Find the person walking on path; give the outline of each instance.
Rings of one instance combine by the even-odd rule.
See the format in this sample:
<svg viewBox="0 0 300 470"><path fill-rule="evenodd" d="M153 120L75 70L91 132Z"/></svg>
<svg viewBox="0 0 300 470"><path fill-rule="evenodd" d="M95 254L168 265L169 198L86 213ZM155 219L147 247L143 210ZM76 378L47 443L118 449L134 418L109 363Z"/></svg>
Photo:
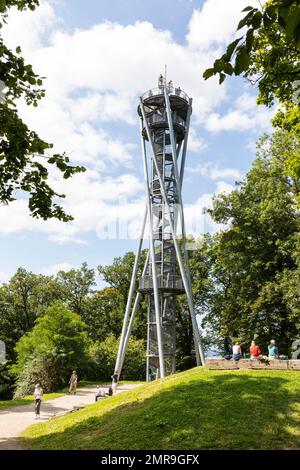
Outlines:
<svg viewBox="0 0 300 470"><path fill-rule="evenodd" d="M277 348L275 340L272 339L269 344L268 347L268 349L269 359L273 360L278 358L278 346Z"/></svg>
<svg viewBox="0 0 300 470"><path fill-rule="evenodd" d="M35 419L39 419L40 417L40 410L43 393L43 389L41 388L40 384L36 384L34 391L35 405Z"/></svg>
<svg viewBox="0 0 300 470"><path fill-rule="evenodd" d="M254 340L251 342L250 351L250 358L254 360L259 360L260 356L261 358L261 353L260 349L258 345L257 346Z"/></svg>
<svg viewBox="0 0 300 470"><path fill-rule="evenodd" d="M78 376L75 370L72 373L72 374L69 381L69 391L70 395L72 392L75 396L76 392L77 384L78 380Z"/></svg>

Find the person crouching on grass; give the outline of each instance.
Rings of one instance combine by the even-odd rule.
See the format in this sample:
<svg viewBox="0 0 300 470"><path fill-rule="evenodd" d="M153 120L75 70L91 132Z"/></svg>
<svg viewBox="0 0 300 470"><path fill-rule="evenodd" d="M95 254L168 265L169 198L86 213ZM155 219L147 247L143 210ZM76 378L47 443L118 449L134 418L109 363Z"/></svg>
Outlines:
<svg viewBox="0 0 300 470"><path fill-rule="evenodd" d="M43 393L43 389L41 388L40 384L36 384L34 392L35 404L35 419L36 419L40 418L40 410Z"/></svg>

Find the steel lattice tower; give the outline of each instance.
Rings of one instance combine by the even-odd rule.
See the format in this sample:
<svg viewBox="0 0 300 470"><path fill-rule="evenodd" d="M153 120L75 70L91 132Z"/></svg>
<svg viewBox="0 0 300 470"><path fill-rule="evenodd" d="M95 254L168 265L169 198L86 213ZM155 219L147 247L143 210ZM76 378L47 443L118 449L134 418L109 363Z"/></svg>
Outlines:
<svg viewBox="0 0 300 470"><path fill-rule="evenodd" d="M200 334L193 305L183 209L181 193L186 156L189 128L192 109L192 100L179 87L174 89L170 81L168 87L161 75L158 88L149 90L141 97L138 112L140 119L141 140L146 191L146 207L133 270L115 369L115 373L120 376L130 335L141 295L148 295L147 330L147 381L149 369L156 369L160 378L175 372L176 331L175 305L177 295L185 292L192 321L197 362L204 364L204 357ZM138 291L132 306L146 224L149 230L149 251L138 286ZM178 242L178 238L182 238L182 248Z"/></svg>

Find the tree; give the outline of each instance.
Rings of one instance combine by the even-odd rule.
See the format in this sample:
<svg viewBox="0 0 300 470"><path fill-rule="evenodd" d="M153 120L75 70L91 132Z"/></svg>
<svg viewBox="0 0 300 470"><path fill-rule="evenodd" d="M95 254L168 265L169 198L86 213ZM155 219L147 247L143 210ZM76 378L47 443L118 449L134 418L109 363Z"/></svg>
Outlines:
<svg viewBox="0 0 300 470"><path fill-rule="evenodd" d="M111 265L106 266L98 265L98 272L105 282L109 284L113 288L117 290L122 300L122 306L120 303L120 308L123 312L123 318L125 312L130 283L133 267L135 256L133 252L128 252L122 257L116 257ZM147 301L146 297L140 298L139 311L136 317L133 330L133 335L137 338L146 340L146 323ZM141 256L138 277L141 276L142 271L146 258L147 250L143 250ZM137 292L137 283L135 289L135 295Z"/></svg>
<svg viewBox="0 0 300 470"><path fill-rule="evenodd" d="M0 287L0 339L4 341L6 345L7 355L8 360L15 360L15 354L14 348L17 342L22 336L33 328L37 317L43 315L45 311L55 300L64 299L64 292L61 285L51 276L37 275L22 268L19 268L16 273L9 282Z"/></svg>
<svg viewBox="0 0 300 470"><path fill-rule="evenodd" d="M16 348L17 356L17 362L13 369L17 376L17 395L24 394L33 386L39 374L41 378L38 380L48 391L52 391L67 383L67 379L74 368L80 372L82 378L87 367L88 361L87 351L88 347L88 339L86 331L86 327L79 315L69 310L62 302L57 302L46 310L46 314L42 317L37 319L35 325L32 330L21 338L17 344Z"/></svg>
<svg viewBox="0 0 300 470"><path fill-rule="evenodd" d="M240 37L229 44L225 52L220 58L216 59L212 67L204 71L203 76L206 80L214 75L219 75L219 82L222 83L228 75L241 75L253 84L258 84L259 92L257 102L269 107L273 105L275 100L279 100L281 106L273 121L276 127L287 130L293 135L294 140L300 140L300 110L299 106L300 100L300 5L298 0L269 0L259 8L247 7L243 10L246 14L237 25L238 31L242 30ZM285 167L292 177L300 174L300 156L298 152L285 161Z"/></svg>
<svg viewBox="0 0 300 470"><path fill-rule="evenodd" d="M297 239L299 231L299 214L294 203L294 196L298 189L299 181L294 181L285 174L282 152L285 141L285 134L280 131L271 137L263 136L258 145L258 156L247 176L245 181L239 184L237 189L228 195L219 195L214 199L213 209L209 211L215 221L227 225L228 229L220 231L216 236L212 249L215 260L212 266L211 275L216 287L216 292L212 299L211 310L207 318L218 325L218 332L226 345L229 339L238 338L247 349L254 336L263 346L273 337L278 340L280 348L287 353L293 341L300 331L299 317L295 322L296 309L292 310L291 304L287 302L286 283L290 277L294 278L297 267Z"/></svg>
<svg viewBox="0 0 300 470"><path fill-rule="evenodd" d="M203 324L209 305L209 298L214 288L213 284L210 277L210 271L211 265L207 248L210 236L206 236L198 239L188 237L188 244L190 248L188 256L192 283L193 298L195 310L199 324ZM186 294L177 297L176 308L176 368L179 370L184 370L192 367L196 365L195 350L192 323L191 318L186 299ZM211 338L206 328L205 338L203 338L203 345L205 349L210 346Z"/></svg>
<svg viewBox="0 0 300 470"><path fill-rule="evenodd" d="M89 269L87 263L83 263L80 269L72 269L66 272L64 271L60 271L57 276L57 280L64 286L65 290L65 295L69 302L70 308L75 312L82 315L83 311L83 306L84 302L88 295L92 292L91 288L95 285L95 274L93 269Z"/></svg>
<svg viewBox="0 0 300 470"><path fill-rule="evenodd" d="M117 337L121 334L124 312L124 305L123 298L119 291L115 288L110 287L106 287L93 295L86 299L82 313L82 317L88 328L89 337L94 341L104 341L106 337L112 334Z"/></svg>
<svg viewBox="0 0 300 470"><path fill-rule="evenodd" d="M274 103L274 99L278 98L281 102L291 101L296 89L300 89L298 81L300 77L300 3L296 0L269 0L259 8L248 6L243 10L246 14L238 24L237 31L242 30L240 37L229 44L225 53L213 63L213 67L204 71L203 76L206 80L214 75L219 75L220 84L224 81L227 75L242 75L253 83L258 83L259 91L258 102L269 106Z"/></svg>
<svg viewBox="0 0 300 470"><path fill-rule="evenodd" d="M106 266L98 265L98 272L105 282L106 282L112 287L117 288L124 298L125 300L127 299L130 283L134 262L135 258L135 254L132 252L128 252L122 257L116 257L111 265ZM141 274L146 257L146 250L143 250L140 262L140 272Z"/></svg>
<svg viewBox="0 0 300 470"><path fill-rule="evenodd" d="M120 338L116 339L114 335L110 333L104 341L95 343L90 349L90 354L94 364L93 371L93 379L109 381L114 370L118 349L119 342ZM144 344L143 340L138 340L132 336L128 343L128 347L122 372L121 378L125 380L144 380L146 367L146 357Z"/></svg>
<svg viewBox="0 0 300 470"><path fill-rule="evenodd" d="M54 146L39 138L36 132L30 130L18 115L17 106L17 100L23 97L28 105L38 106L38 101L45 95L42 79L33 70L31 65L27 64L21 54L21 48L17 46L16 51L11 51L0 36L0 83L5 86L5 95L0 100L0 158L1 162L0 169L0 203L7 204L14 200L16 191L20 190L28 194L28 204L30 212L33 217L39 217L43 219L56 218L63 221L73 220L71 216L66 214L62 207L56 202L57 198L65 198L64 194L59 194L47 184L49 166L54 165L61 173L64 179L68 179L76 173L86 170L82 167L69 165L69 157L65 154L47 154ZM0 29L6 21L8 11L13 5L21 11L27 9L34 10L39 4L39 0L1 0L0 5Z"/></svg>

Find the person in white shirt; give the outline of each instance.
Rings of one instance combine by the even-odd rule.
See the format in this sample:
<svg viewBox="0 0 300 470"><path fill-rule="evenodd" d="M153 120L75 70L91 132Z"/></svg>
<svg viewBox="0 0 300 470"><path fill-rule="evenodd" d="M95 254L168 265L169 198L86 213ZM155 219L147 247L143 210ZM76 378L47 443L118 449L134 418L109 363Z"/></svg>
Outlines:
<svg viewBox="0 0 300 470"><path fill-rule="evenodd" d="M97 402L99 398L104 398L106 397L105 390L103 389L98 385L97 384L95 396L95 401Z"/></svg>
<svg viewBox="0 0 300 470"><path fill-rule="evenodd" d="M36 384L34 392L35 404L35 419L36 419L40 418L40 410L43 393L43 389L41 388L40 384Z"/></svg>
<svg viewBox="0 0 300 470"><path fill-rule="evenodd" d="M240 342L235 342L235 343L232 348L233 354L233 358L234 360L238 360L241 359L242 355L241 347L239 343Z"/></svg>

